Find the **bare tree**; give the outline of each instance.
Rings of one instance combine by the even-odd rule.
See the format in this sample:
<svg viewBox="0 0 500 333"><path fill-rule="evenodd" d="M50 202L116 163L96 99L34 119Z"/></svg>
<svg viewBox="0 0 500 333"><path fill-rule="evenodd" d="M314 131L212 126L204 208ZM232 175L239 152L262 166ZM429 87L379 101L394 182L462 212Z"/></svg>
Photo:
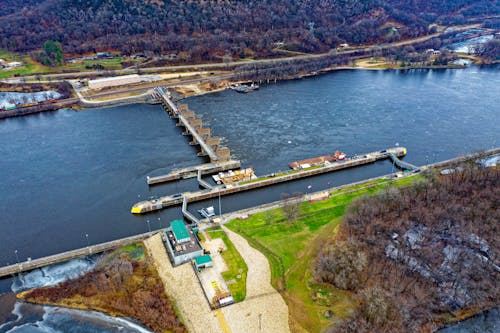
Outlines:
<svg viewBox="0 0 500 333"><path fill-rule="evenodd" d="M286 193L282 193L281 197L284 202L282 207L283 213L286 219L290 222L294 221L298 218L300 211L301 206L303 197L302 193L295 192L295 193L291 195Z"/></svg>

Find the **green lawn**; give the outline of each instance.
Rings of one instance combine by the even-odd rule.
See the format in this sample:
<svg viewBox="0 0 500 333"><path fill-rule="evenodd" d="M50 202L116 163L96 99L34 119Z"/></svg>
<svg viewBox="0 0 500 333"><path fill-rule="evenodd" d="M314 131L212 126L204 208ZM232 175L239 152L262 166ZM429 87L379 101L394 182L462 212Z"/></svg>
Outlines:
<svg viewBox="0 0 500 333"><path fill-rule="evenodd" d="M207 230L208 235L212 238L221 238L224 242L227 248L221 254L228 268L229 269L221 274L227 283L235 302L243 301L246 296L246 281L248 268L245 262L224 231L220 227L216 227Z"/></svg>
<svg viewBox="0 0 500 333"><path fill-rule="evenodd" d="M127 254L131 259L135 260L139 260L143 259L145 254L144 251L143 245L139 243L133 243L135 244L130 244L122 247L117 250L121 254Z"/></svg>
<svg viewBox="0 0 500 333"><path fill-rule="evenodd" d="M341 222L346 208L354 199L364 195L369 195L389 186L404 186L423 176L416 176L394 180L386 180L380 179L332 191L331 197L323 201L310 203L305 201L301 206L299 218L294 221L288 221L280 208L256 214L245 220L233 220L226 226L245 237L249 243L264 254L269 260L272 272L272 284L276 289L281 291L287 303L293 320L291 324L311 332L319 332L328 326L332 321L324 316L326 310L331 310L336 318L343 318L349 315L355 306L349 292L337 289L330 286L315 283L312 278L312 264L317 253L325 240L333 238L337 227Z"/></svg>
<svg viewBox="0 0 500 333"><path fill-rule="evenodd" d="M54 67L53 68L45 66L35 61L29 55L22 55L6 51L7 50L0 50L0 59L4 59L8 62L17 61L24 63L24 65L10 70L0 70L0 79L8 78L18 76L31 75L60 72L64 70L72 70L76 71L85 70L92 70L92 65L102 65L105 70L114 70L123 69L121 64L122 60L121 56L109 59L105 59L85 60L74 63L65 63L60 66Z"/></svg>
<svg viewBox="0 0 500 333"><path fill-rule="evenodd" d="M128 258L133 261L142 261L145 257L145 253L144 248L142 243L131 243L133 244L126 245L108 252L107 251L107 255L103 256L99 261L97 265L99 267L104 267L110 263L114 260L119 257L124 257Z"/></svg>
<svg viewBox="0 0 500 333"><path fill-rule="evenodd" d="M16 76L25 75L30 75L47 73L53 71L48 67L44 66L36 62L27 55L21 55L9 52L4 50L0 50L0 58L5 60L8 62L19 61L25 64L22 66L16 67L10 70L0 70L0 79L8 78Z"/></svg>
<svg viewBox="0 0 500 333"><path fill-rule="evenodd" d="M59 69L64 70L72 69L73 70L92 70L92 66L96 65L100 65L104 67L104 69L113 70L122 69L122 64L121 66L122 58L120 57L114 57L116 58L104 59L86 60L78 61L74 63L66 63L58 67Z"/></svg>

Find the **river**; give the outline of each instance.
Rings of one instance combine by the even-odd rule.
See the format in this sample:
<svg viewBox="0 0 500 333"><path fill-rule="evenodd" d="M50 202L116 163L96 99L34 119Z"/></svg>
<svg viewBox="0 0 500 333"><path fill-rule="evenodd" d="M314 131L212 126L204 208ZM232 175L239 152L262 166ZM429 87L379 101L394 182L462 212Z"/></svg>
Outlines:
<svg viewBox="0 0 500 333"><path fill-rule="evenodd" d="M338 148L350 155L375 151L399 144L408 148L407 161L418 165L443 160L467 153L500 146L500 78L498 66L482 67L473 66L463 70L339 71L320 76L262 86L260 90L249 94L226 91L191 98L185 101L211 126L213 135L222 136L236 157L241 159L245 167L252 166L259 175L287 168L288 162L332 152ZM149 188L144 180L147 175L158 175L172 169L202 163L203 159L196 157L196 151L159 105L130 105L120 107L78 111L62 110L0 121L0 190L2 201L0 208L1 265L60 252L92 244L111 240L162 227L170 220L183 217L178 206L154 214L136 217L130 214L130 207L134 203L147 197L198 189L194 179ZM282 192L312 191L389 173L392 167L387 160L370 165L330 174L223 198L222 207L223 212L244 208L279 199ZM0 291L8 291L12 283L10 279L0 280ZM193 212L199 207L216 204L215 199L191 205Z"/></svg>

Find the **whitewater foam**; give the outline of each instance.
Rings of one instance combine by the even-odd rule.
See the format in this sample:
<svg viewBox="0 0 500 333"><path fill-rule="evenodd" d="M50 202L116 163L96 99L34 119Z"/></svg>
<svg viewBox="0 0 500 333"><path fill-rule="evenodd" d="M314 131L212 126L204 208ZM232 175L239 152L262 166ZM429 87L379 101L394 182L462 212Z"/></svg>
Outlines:
<svg viewBox="0 0 500 333"><path fill-rule="evenodd" d="M13 324L20 321L23 317L21 310L22 303L18 302L17 301L14 305L14 308L11 313L15 315L16 317L16 319L10 321L2 324L0 326L0 330L5 327Z"/></svg>
<svg viewBox="0 0 500 333"><path fill-rule="evenodd" d="M77 333L122 333L152 333L152 332L138 324L124 318L114 317L95 311L88 311L59 307L32 305L32 304L17 302L14 311L19 314L17 319L4 324L0 328L0 332L5 333L64 333L68 332ZM43 315L39 315L33 316L30 312L39 312L41 308ZM20 321L23 318L28 319ZM22 311L26 314L23 316Z"/></svg>
<svg viewBox="0 0 500 333"><path fill-rule="evenodd" d="M54 285L69 279L74 279L81 276L95 267L95 262L86 258L78 258L80 259L75 259L59 264L44 267L40 269L36 269L25 274L20 274L14 279L11 287L12 291L17 292L24 290Z"/></svg>

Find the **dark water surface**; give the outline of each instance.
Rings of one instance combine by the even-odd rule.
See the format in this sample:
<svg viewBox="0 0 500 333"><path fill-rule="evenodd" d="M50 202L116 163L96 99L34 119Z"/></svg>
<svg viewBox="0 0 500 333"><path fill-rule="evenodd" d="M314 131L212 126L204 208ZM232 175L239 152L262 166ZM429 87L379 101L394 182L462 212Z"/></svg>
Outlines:
<svg viewBox="0 0 500 333"><path fill-rule="evenodd" d="M397 143L408 148L407 161L420 165L500 145L500 75L497 67L473 67L463 70L355 71L342 71L307 79L268 85L251 94L239 94L229 91L191 98L186 101L211 126L213 135L223 136L235 156L261 174L287 169L287 164L292 161L332 152L338 148L350 155L364 153L391 147ZM0 267L16 261L16 249L20 260L39 257L87 245L86 233L91 244L107 241L147 231L149 219L152 230L164 226L169 220L182 217L179 206L153 214L137 217L129 214L132 203L148 197L198 189L194 179L148 188L144 177L164 173L174 168L198 164L204 162L160 106L133 105L121 107L76 112L65 110L0 121ZM223 198L222 207L224 212L245 208L279 199L282 192L312 191L384 174L391 172L391 163L384 161L366 166ZM218 204L215 199L189 206L194 213L199 207ZM11 289L12 280L0 280L0 292Z"/></svg>
<svg viewBox="0 0 500 333"><path fill-rule="evenodd" d="M209 123L214 134L224 137L235 156L261 174L287 169L289 161L310 157L340 149L351 155L392 147L397 143L408 148L407 160L416 164L424 164L499 145L500 135L500 77L498 67L481 68L472 67L464 70L343 71L307 79L263 86L259 91L249 94L238 94L228 91L187 99L188 104ZM174 208L136 218L129 213L133 203L146 197L197 189L196 182L192 180L148 188L144 176L159 174L173 168L197 164L203 162L160 106L132 105L122 107L81 111L60 111L0 121L0 245L0 265L16 262L15 249L21 261L87 245L85 233L92 244L147 231L147 218L152 229L174 218L181 217L180 208ZM380 163L282 185L273 190L263 190L223 198L223 211L243 208L271 200L278 200L281 192L304 191L308 185L313 185L313 190L391 172L390 162Z"/></svg>

